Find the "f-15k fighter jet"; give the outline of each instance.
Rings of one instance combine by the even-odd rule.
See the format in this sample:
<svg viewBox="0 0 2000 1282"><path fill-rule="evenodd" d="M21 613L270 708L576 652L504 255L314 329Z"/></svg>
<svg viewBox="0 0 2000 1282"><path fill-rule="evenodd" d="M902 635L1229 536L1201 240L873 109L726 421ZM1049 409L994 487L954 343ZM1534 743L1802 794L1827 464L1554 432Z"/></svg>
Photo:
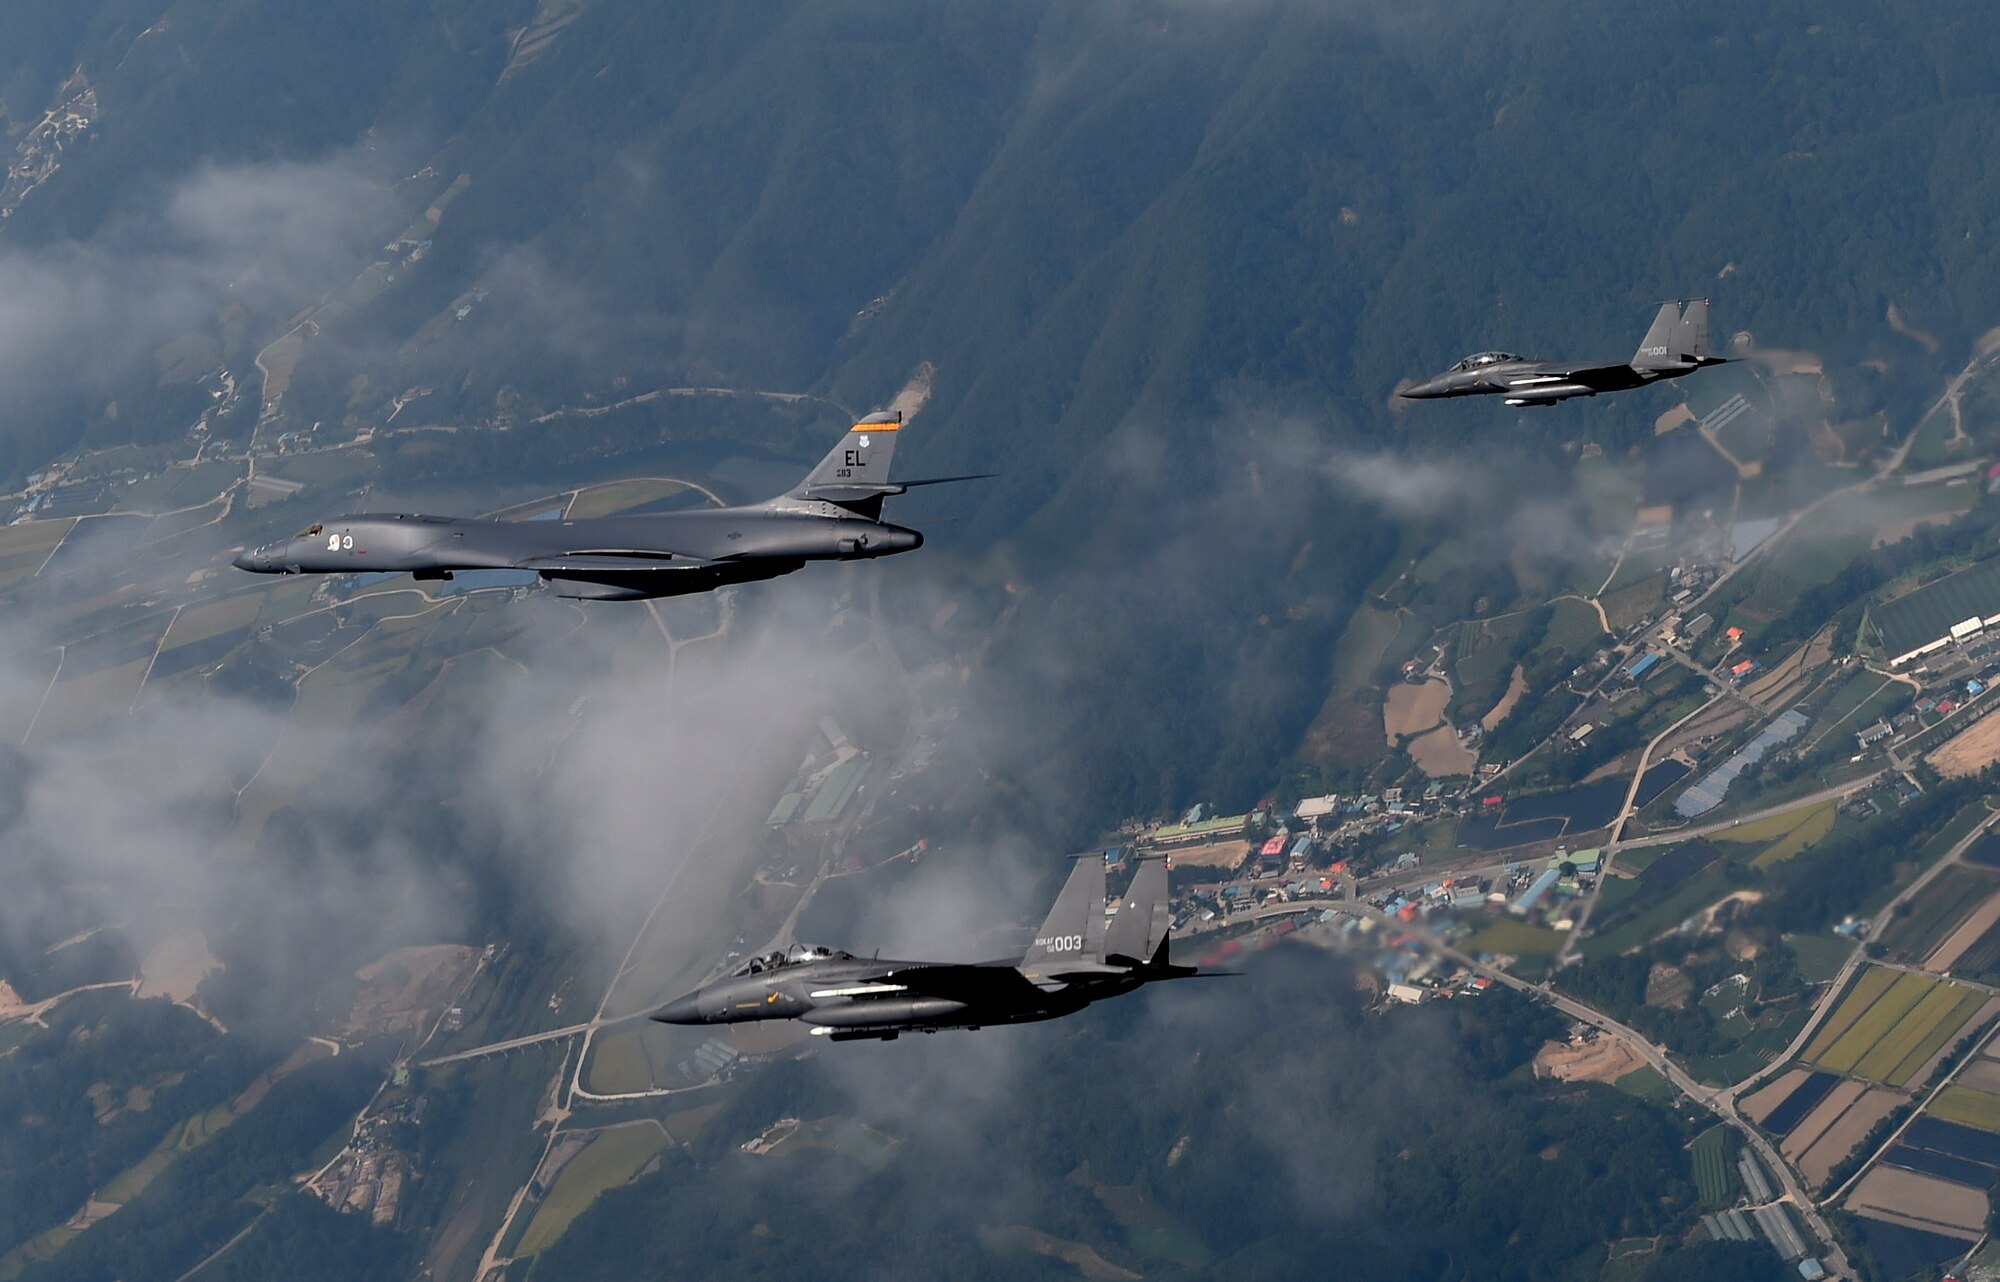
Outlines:
<svg viewBox="0 0 2000 1282"><path fill-rule="evenodd" d="M1162 859L1144 859L1115 915L1106 923L1106 870L1101 857L1080 858L1028 951L1021 959L967 964L888 960L800 945L749 960L727 978L694 990L652 1013L653 1020L674 1024L716 1024L795 1018L832 1040L893 1039L903 1033L1039 1021L1072 1014L1092 1002L1129 992L1149 982L1191 977L1204 972L1168 961L1167 869Z"/></svg>
<svg viewBox="0 0 2000 1282"><path fill-rule="evenodd" d="M881 520L884 499L916 486L978 478L954 477L892 482L890 468L902 416L880 412L855 423L842 441L801 483L779 497L747 506L572 520L510 520L398 514L352 515L315 523L294 537L244 551L233 560L238 568L260 573L411 572L417 579L450 579L455 571L507 569L534 571L562 597L599 600L633 600L690 594L790 574L810 561L870 559L915 550L924 542L919 532Z"/></svg>
<svg viewBox="0 0 2000 1282"><path fill-rule="evenodd" d="M1598 365L1529 359L1503 352L1482 352L1466 357L1446 372L1398 391L1399 396L1410 399L1432 399L1487 394L1504 396L1507 406L1549 405L1564 399L1632 389L1728 361L1708 354L1708 299L1689 300L1684 314L1677 303L1663 303L1641 345L1628 362Z"/></svg>

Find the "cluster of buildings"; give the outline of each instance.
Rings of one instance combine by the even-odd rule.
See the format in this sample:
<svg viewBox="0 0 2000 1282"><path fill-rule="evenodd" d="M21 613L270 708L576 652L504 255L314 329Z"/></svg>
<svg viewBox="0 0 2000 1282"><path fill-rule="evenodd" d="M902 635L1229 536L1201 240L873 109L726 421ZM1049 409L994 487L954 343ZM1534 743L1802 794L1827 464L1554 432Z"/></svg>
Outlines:
<svg viewBox="0 0 2000 1282"><path fill-rule="evenodd" d="M1505 890L1495 893L1512 897L1504 899L1509 911L1519 917L1541 920L1557 929L1567 929L1572 925L1566 910L1567 903L1594 886L1601 867L1601 851L1594 848L1573 852L1558 850L1539 871L1528 865L1509 865Z"/></svg>
<svg viewBox="0 0 2000 1282"><path fill-rule="evenodd" d="M22 139L0 185L0 221L10 217L29 193L47 181L59 168L65 149L89 134L101 113L97 97L80 68L56 91L61 100Z"/></svg>
<svg viewBox="0 0 2000 1282"><path fill-rule="evenodd" d="M409 1157L393 1142L393 1131L403 1125L421 1125L428 1100L421 1096L398 1103L363 1120L350 1144L306 1185L307 1190L338 1211L369 1215L375 1227L393 1227L413 1168Z"/></svg>
<svg viewBox="0 0 2000 1282"><path fill-rule="evenodd" d="M797 773L767 817L766 827L781 828L794 823L828 823L838 821L861 789L868 762L867 755L854 746L832 717L823 717Z"/></svg>

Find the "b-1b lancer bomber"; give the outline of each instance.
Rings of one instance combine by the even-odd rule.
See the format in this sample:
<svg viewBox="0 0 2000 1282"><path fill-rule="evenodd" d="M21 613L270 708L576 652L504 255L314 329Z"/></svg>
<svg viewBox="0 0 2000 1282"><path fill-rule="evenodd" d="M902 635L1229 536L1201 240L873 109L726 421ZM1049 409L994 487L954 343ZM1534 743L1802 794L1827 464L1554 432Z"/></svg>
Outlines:
<svg viewBox="0 0 2000 1282"><path fill-rule="evenodd" d="M1684 314L1677 303L1663 303L1641 345L1628 362L1597 365L1535 360L1501 352L1484 352L1469 356L1441 375L1399 390L1397 395L1410 399L1431 399L1488 394L1503 395L1508 406L1546 405L1565 399L1633 389L1728 361L1708 354L1708 299L1689 300Z"/></svg>
<svg viewBox="0 0 2000 1282"><path fill-rule="evenodd" d="M691 594L789 574L811 561L869 559L915 550L924 542L919 532L881 520L883 501L912 487L975 478L952 477L892 482L890 471L901 415L880 412L855 423L840 443L802 482L780 497L744 506L570 520L513 520L397 514L352 515L315 523L292 538L245 551L233 560L238 568L264 574L408 572L418 579L451 579L455 570L532 570L561 597L598 600L634 600Z"/></svg>
<svg viewBox="0 0 2000 1282"><path fill-rule="evenodd" d="M673 1024L717 1024L795 1018L831 1040L893 1039L904 1033L1040 1021L1074 1013L1094 1001L1126 993L1150 982L1197 976L1197 967L1173 965L1168 958L1167 871L1162 859L1143 860L1116 915L1106 924L1106 872L1102 858L1080 857L1048 917L1022 959L968 964L887 960L801 945L751 959L724 980L698 988L651 1013L652 1020Z"/></svg>

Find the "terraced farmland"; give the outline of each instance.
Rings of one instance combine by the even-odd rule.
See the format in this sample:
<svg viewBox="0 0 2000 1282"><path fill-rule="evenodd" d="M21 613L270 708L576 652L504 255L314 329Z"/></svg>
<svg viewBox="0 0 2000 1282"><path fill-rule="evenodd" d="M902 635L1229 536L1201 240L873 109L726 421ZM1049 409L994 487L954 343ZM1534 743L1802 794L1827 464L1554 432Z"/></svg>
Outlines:
<svg viewBox="0 0 2000 1282"><path fill-rule="evenodd" d="M1905 1085L1985 1003L1985 993L1926 976L1872 968L1865 972L1806 1050L1805 1059L1826 1071L1862 1077L1895 1086Z"/></svg>

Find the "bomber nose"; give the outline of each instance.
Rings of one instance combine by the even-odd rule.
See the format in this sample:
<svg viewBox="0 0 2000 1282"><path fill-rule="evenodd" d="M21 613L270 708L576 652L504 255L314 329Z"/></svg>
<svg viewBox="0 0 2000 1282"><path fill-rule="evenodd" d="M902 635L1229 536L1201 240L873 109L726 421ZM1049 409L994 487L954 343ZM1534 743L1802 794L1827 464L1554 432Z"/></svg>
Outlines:
<svg viewBox="0 0 2000 1282"><path fill-rule="evenodd" d="M260 568L257 559L257 549L246 548L233 557L232 564L235 568L248 571L254 571Z"/></svg>
<svg viewBox="0 0 2000 1282"><path fill-rule="evenodd" d="M652 1013L650 1017L654 1021L672 1024L697 1024L706 1022L699 1009L698 1000L702 991L698 989L664 1005Z"/></svg>

